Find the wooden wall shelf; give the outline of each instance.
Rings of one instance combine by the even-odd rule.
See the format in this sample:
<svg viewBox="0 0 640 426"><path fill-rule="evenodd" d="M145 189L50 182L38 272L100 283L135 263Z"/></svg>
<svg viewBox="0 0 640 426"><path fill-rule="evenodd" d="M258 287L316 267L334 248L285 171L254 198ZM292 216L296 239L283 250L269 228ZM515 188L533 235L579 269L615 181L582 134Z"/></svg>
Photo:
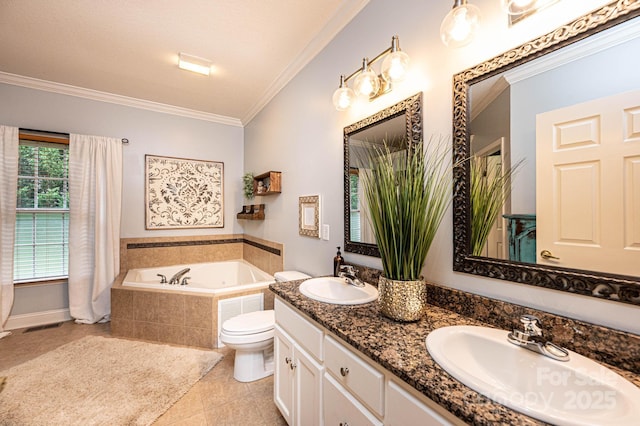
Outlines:
<svg viewBox="0 0 640 426"><path fill-rule="evenodd" d="M265 204L258 204L256 205L247 205L243 206L243 210L237 214L237 219L256 220L265 220Z"/></svg>
<svg viewBox="0 0 640 426"><path fill-rule="evenodd" d="M281 193L281 172L275 171L270 171L259 175L254 176L253 187L254 195L261 196L277 194Z"/></svg>

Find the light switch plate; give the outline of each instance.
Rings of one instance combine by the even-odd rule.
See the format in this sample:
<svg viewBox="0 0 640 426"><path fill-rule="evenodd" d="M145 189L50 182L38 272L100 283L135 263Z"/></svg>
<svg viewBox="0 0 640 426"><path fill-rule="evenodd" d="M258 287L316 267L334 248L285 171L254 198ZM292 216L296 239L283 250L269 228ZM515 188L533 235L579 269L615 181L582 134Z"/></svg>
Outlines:
<svg viewBox="0 0 640 426"><path fill-rule="evenodd" d="M330 232L330 226L327 224L323 224L322 227L322 239L327 241L329 240Z"/></svg>

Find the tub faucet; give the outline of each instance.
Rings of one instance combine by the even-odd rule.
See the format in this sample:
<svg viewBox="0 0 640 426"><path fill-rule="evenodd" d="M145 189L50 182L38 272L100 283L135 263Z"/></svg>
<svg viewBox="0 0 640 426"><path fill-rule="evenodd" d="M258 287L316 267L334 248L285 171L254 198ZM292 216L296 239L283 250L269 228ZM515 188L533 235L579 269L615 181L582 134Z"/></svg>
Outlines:
<svg viewBox="0 0 640 426"><path fill-rule="evenodd" d="M363 287L366 285L362 281L357 278L356 273L356 269L351 265L340 265L339 270L338 277L344 278L347 283L354 286L359 287Z"/></svg>
<svg viewBox="0 0 640 426"><path fill-rule="evenodd" d="M173 277L169 280L169 284L174 285L176 285L180 283L180 278L190 271L190 268L186 268L181 270L172 276Z"/></svg>
<svg viewBox="0 0 640 426"><path fill-rule="evenodd" d="M536 317L532 315L522 315L519 320L523 325L523 330L515 329L508 334L508 341L513 344L541 354L558 361L569 361L569 351L549 341L544 341L541 321Z"/></svg>

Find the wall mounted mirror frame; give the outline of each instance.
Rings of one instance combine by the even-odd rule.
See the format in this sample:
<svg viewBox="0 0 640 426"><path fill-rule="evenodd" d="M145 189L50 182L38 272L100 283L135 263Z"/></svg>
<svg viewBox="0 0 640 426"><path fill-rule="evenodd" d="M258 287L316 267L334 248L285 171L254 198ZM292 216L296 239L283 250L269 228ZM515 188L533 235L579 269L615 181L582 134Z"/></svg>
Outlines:
<svg viewBox="0 0 640 426"><path fill-rule="evenodd" d="M453 220L454 224L454 249L453 270L466 273L541 287L640 306L640 277L559 267L476 256L471 255L470 169L468 161L454 168ZM640 16L640 1L629 1L619 0L609 4L551 32L457 74L453 77L453 140L454 162L470 158L470 86L550 53L621 23Z"/></svg>
<svg viewBox="0 0 640 426"><path fill-rule="evenodd" d="M422 93L418 93L404 100L382 110L375 114L350 125L344 128L343 138L344 160L344 251L368 256L381 257L376 243L359 241L351 236L351 212L350 195L351 191L350 180L353 159L355 155L350 148L350 142L354 135L369 131L374 132L378 128L383 129L385 124L398 117L404 117L404 138L409 148L422 141L423 136L422 121Z"/></svg>

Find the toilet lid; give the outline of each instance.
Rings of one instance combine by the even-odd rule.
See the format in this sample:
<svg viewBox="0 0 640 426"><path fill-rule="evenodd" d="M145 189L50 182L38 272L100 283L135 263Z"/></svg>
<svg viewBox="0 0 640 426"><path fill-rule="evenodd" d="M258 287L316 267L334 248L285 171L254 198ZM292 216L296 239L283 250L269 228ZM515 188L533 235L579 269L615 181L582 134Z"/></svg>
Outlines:
<svg viewBox="0 0 640 426"><path fill-rule="evenodd" d="M262 310L239 315L229 319L224 322L222 328L223 331L228 334L251 334L263 332L275 327L275 316L273 310Z"/></svg>

